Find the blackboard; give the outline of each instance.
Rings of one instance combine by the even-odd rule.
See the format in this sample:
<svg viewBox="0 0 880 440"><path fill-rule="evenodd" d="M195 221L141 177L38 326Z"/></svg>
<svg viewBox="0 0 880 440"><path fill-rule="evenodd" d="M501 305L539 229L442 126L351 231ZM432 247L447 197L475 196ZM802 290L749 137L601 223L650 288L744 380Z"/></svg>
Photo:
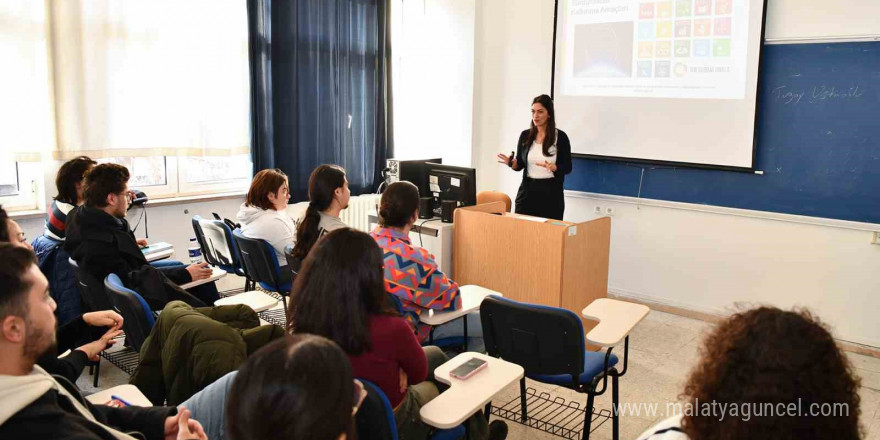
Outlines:
<svg viewBox="0 0 880 440"><path fill-rule="evenodd" d="M768 45L763 48L756 130L757 141L755 167L765 174L661 166L578 158L574 159L574 169L565 182L565 189L637 197L642 169L645 169L640 196L644 198L684 202L873 223L880 223L880 42L855 43Z"/></svg>

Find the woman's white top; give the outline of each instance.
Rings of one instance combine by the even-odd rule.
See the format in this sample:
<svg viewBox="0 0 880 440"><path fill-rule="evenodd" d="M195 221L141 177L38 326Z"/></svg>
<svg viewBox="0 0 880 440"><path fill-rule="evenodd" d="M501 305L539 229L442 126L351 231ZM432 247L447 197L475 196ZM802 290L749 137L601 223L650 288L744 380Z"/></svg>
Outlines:
<svg viewBox="0 0 880 440"><path fill-rule="evenodd" d="M285 245L294 244L296 236L296 227L293 221L285 211L267 210L252 206L248 206L243 203L236 217L241 226L242 234L247 237L266 240L274 249L280 266L287 266L286 259L284 253Z"/></svg>
<svg viewBox="0 0 880 440"><path fill-rule="evenodd" d="M550 147L549 152L552 156L544 156L543 151L543 145L536 142L533 143L529 150L527 158L527 169L528 177L534 179L549 179L555 177L553 172L542 166L538 165L547 162L555 164L557 159L557 150L556 143Z"/></svg>

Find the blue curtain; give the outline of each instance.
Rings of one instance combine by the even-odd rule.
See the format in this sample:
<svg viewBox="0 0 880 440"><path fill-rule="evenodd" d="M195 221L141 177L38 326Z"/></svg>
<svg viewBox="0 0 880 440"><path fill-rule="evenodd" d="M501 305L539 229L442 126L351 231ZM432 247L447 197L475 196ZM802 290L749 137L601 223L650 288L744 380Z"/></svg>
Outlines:
<svg viewBox="0 0 880 440"><path fill-rule="evenodd" d="M391 151L390 104L390 41L388 31L388 0L248 0L251 87L252 147L255 172L267 168L279 168L289 175L292 201L307 200L308 176L316 166L327 162L345 167L352 193L372 192L381 181L381 172Z"/></svg>

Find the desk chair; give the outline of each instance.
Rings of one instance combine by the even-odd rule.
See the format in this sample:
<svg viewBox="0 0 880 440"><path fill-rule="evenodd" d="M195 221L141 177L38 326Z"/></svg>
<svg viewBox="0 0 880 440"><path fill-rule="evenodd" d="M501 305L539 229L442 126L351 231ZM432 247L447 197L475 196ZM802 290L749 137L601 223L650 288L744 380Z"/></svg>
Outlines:
<svg viewBox="0 0 880 440"><path fill-rule="evenodd" d="M356 415L356 427L359 440L399 440L393 410L387 397L381 389L370 381L359 379L363 384L367 394ZM453 440L465 437L465 428L460 425L451 429L435 430L428 440Z"/></svg>
<svg viewBox="0 0 880 440"><path fill-rule="evenodd" d="M617 370L618 357L612 353L612 347L605 352L586 351L583 323L577 315L567 309L524 303L495 296L485 297L480 307L484 338L488 354L522 366L526 377L536 381L565 387L587 395L587 399L582 436L584 440L589 438L594 408L594 398L608 390L608 377L612 378L612 398L614 406L618 405L618 377L626 373L628 353L628 335L624 351L624 365L621 371ZM529 419L526 398L524 377L520 382L520 402L521 408L520 423L526 424ZM619 422L617 412L612 412L614 440L619 438ZM491 402L487 407L487 415L491 407Z"/></svg>
<svg viewBox="0 0 880 440"><path fill-rule="evenodd" d="M155 315L142 296L133 290L126 288L116 274L110 274L104 281L104 286L116 310L123 318L123 328L126 338L134 350L139 353L141 346L149 335L155 322Z"/></svg>
<svg viewBox="0 0 880 440"><path fill-rule="evenodd" d="M69 262L73 270L79 292L85 306L83 313L95 311L109 310L113 309L112 304L101 282L89 273L81 269L76 261L69 257Z"/></svg>
<svg viewBox="0 0 880 440"><path fill-rule="evenodd" d="M281 295L285 313L285 317L289 317L286 299L291 290L292 282L282 282L281 267L274 249L264 240L245 237L240 230L236 228L233 232L234 240L238 248L243 267L252 281L268 291L273 291Z"/></svg>
<svg viewBox="0 0 880 440"><path fill-rule="evenodd" d="M254 284L245 270L240 259L240 254L234 239L232 230L224 221L204 219L197 215L192 218L192 226L206 262L213 266L217 266L228 273L244 277L246 282L244 291L254 290Z"/></svg>
<svg viewBox="0 0 880 440"><path fill-rule="evenodd" d="M510 197L506 194L502 192L496 191L480 191L476 196L476 203L480 204L496 202L505 202L505 208L508 213L511 211L511 201Z"/></svg>
<svg viewBox="0 0 880 440"><path fill-rule="evenodd" d="M289 244L285 246L284 253L288 268L292 274L292 279L295 280L302 267L303 260L293 255L294 244Z"/></svg>

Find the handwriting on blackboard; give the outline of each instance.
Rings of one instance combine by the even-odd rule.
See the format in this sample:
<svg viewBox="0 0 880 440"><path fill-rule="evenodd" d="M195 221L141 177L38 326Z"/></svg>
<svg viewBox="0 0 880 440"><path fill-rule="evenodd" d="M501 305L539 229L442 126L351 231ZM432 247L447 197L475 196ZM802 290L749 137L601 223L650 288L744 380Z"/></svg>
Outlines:
<svg viewBox="0 0 880 440"><path fill-rule="evenodd" d="M775 100L784 104L784 105L815 104L828 101L839 100L851 101L860 99L866 93L866 89L858 85L842 88L835 86L831 86L822 84L803 89L794 88L784 85L776 87L772 90L772 96Z"/></svg>

